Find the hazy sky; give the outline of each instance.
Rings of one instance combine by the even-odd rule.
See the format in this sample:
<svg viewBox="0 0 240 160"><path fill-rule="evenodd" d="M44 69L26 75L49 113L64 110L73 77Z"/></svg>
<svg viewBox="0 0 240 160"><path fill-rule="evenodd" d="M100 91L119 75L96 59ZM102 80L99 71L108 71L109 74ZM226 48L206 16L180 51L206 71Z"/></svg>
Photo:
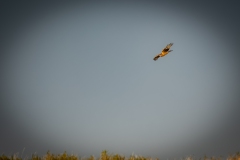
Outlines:
<svg viewBox="0 0 240 160"><path fill-rule="evenodd" d="M56 2L27 3L0 1L0 8L0 106L0 152L8 155L19 152L25 148L24 154L29 155L35 152L39 155L43 155L49 150L56 155L65 151L83 156L93 155L98 158L102 150L129 156L133 153L139 155L157 157L162 159L173 158L180 158L187 155L204 156L227 156L240 150L240 80L239 47L240 9L237 1L223 1L218 3L211 1L159 1L68 1L64 3ZM161 51L167 44L173 42L173 51L163 58L153 61L153 57Z"/></svg>

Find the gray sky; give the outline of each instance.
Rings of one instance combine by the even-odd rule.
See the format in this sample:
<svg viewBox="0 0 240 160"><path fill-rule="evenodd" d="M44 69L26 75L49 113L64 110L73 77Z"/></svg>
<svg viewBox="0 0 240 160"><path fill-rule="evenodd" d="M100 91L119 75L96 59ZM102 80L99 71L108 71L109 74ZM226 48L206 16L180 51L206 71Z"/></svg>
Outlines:
<svg viewBox="0 0 240 160"><path fill-rule="evenodd" d="M227 156L240 150L240 123L239 111L240 103L239 40L239 5L233 1L215 3L208 1L195 1L190 3L174 1L104 1L100 2L73 1L64 3L42 2L37 4L1 2L0 8L1 32L0 89L0 116L0 152L8 155L19 152L25 148L24 154L29 155L35 152L39 155L43 155L49 150L56 155L65 151L83 156L95 155L97 158L103 150L128 156L132 154L162 158L179 158L189 155L202 156ZM153 62L153 57L161 51L167 44L173 42L173 52Z"/></svg>

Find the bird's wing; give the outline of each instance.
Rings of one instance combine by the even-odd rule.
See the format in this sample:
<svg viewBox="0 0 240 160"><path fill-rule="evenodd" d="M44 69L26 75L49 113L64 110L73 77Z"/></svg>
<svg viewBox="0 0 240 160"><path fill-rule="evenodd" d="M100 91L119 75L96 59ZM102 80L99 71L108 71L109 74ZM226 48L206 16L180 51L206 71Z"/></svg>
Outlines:
<svg viewBox="0 0 240 160"><path fill-rule="evenodd" d="M165 47L167 48L171 49L169 48L174 44L172 43L169 44Z"/></svg>
<svg viewBox="0 0 240 160"><path fill-rule="evenodd" d="M162 51L166 51L165 52L169 50L173 44L174 43L171 43L167 45Z"/></svg>
<svg viewBox="0 0 240 160"><path fill-rule="evenodd" d="M160 54L159 54L155 56L153 60L157 61L156 60L160 57Z"/></svg>
<svg viewBox="0 0 240 160"><path fill-rule="evenodd" d="M162 57L166 55L170 52L172 52L168 49L170 49L173 44L174 43L171 43L167 45L162 51L160 55L160 57Z"/></svg>

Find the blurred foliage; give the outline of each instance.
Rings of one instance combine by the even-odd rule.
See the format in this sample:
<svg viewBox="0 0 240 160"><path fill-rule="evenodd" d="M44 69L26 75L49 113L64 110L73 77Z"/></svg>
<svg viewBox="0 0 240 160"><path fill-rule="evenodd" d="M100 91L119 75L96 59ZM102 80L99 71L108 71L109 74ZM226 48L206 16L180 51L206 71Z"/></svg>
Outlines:
<svg viewBox="0 0 240 160"><path fill-rule="evenodd" d="M76 155L68 155L65 150L65 152L61 154L57 155L52 154L49 150L47 153L47 154L41 157L37 155L33 154L32 154L31 158L26 157L26 158L19 157L18 153L10 156L3 155L5 154L0 155L0 160L160 160L157 158L146 157L135 155L130 155L129 158L124 158L126 157L118 154L108 154L107 150L103 150L99 158L95 158L92 154L90 157L86 158L80 158ZM225 159L227 160L240 160L240 152L235 153L237 154L230 155ZM213 157L207 157L206 154L203 158L197 159L200 160L223 160L223 158L221 157L217 157L211 156ZM198 160L192 156L188 156L188 157L181 159L182 160Z"/></svg>

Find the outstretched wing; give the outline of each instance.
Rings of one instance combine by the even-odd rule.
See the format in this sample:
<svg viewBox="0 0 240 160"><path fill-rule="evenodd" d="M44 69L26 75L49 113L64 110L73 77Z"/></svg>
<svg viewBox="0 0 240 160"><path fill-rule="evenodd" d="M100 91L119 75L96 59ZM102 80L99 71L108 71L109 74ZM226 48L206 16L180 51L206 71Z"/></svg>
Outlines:
<svg viewBox="0 0 240 160"><path fill-rule="evenodd" d="M159 54L155 56L153 60L157 61L156 60L160 57L160 54Z"/></svg>
<svg viewBox="0 0 240 160"><path fill-rule="evenodd" d="M155 60L155 61L160 57L162 57L166 55L173 50L169 50L173 44L174 43L171 43L169 44L163 49L161 53L155 56L153 60Z"/></svg>
<svg viewBox="0 0 240 160"><path fill-rule="evenodd" d="M165 51L165 49L169 50L173 44L174 43L171 43L167 45L164 49Z"/></svg>
<svg viewBox="0 0 240 160"><path fill-rule="evenodd" d="M171 43L167 45L162 51L162 52L166 52L169 51L169 50L173 44L174 43Z"/></svg>

